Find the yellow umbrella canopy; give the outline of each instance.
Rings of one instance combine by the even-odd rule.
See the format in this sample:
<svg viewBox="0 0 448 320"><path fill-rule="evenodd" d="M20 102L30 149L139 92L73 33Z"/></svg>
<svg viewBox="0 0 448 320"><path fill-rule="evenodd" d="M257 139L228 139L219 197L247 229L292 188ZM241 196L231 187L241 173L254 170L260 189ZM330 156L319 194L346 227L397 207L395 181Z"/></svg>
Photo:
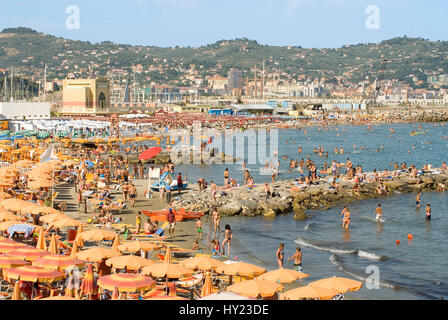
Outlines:
<svg viewBox="0 0 448 320"><path fill-rule="evenodd" d="M155 263L154 261L137 256L131 255L126 255L124 256L119 256L110 258L106 261L106 265L111 266L114 268L123 269L125 268L131 270L138 270L146 266L151 265Z"/></svg>
<svg viewBox="0 0 448 320"><path fill-rule="evenodd" d="M168 277L166 278L176 279L187 276L191 276L193 274L193 270L184 267L179 264L167 263L158 263L151 265L147 266L142 269L141 274L148 275L159 278L163 278Z"/></svg>
<svg viewBox="0 0 448 320"><path fill-rule="evenodd" d="M120 273L118 274L114 274L103 276L98 279L98 286L105 289L114 291L116 287L120 292L133 292L143 290L149 290L153 288L157 283L149 277L146 277L138 274L124 273Z"/></svg>
<svg viewBox="0 0 448 320"><path fill-rule="evenodd" d="M64 279L63 278L63 274L56 270L46 269L41 267L35 266L23 266L15 268L9 269L6 272L6 276L11 279L34 282L52 282Z"/></svg>
<svg viewBox="0 0 448 320"><path fill-rule="evenodd" d="M309 286L305 286L290 290L281 295L280 298L282 300L292 300L309 299L330 300L339 293L334 290L326 288L315 286L311 286L307 285Z"/></svg>
<svg viewBox="0 0 448 320"><path fill-rule="evenodd" d="M107 230L101 229L94 229L80 233L80 238L87 241L93 241L110 240L115 238L116 234L115 232Z"/></svg>
<svg viewBox="0 0 448 320"><path fill-rule="evenodd" d="M336 291L339 293L345 293L348 291L353 292L358 290L362 287L363 283L362 282L346 278L333 276L335 277L323 279L309 283L309 286L314 286L331 289Z"/></svg>
<svg viewBox="0 0 448 320"><path fill-rule="evenodd" d="M83 265L83 261L64 255L48 255L41 258L39 258L33 261L33 265L34 265L49 269L59 269L64 270L70 267L75 266L79 267L79 266Z"/></svg>
<svg viewBox="0 0 448 320"><path fill-rule="evenodd" d="M138 252L141 250L147 252L145 251L150 251L159 249L161 246L149 242L141 241L133 241L129 242L126 242L117 246L119 251Z"/></svg>
<svg viewBox="0 0 448 320"><path fill-rule="evenodd" d="M282 283L289 283L308 277L309 275L304 273L293 270L281 268L280 269L274 270L263 274L257 277L257 279L275 282Z"/></svg>
<svg viewBox="0 0 448 320"><path fill-rule="evenodd" d="M266 272L266 269L252 264L242 262L238 262L236 263L224 264L223 266L219 266L216 268L216 272L228 275L232 275L232 276L236 275L239 276L254 277L258 276Z"/></svg>
<svg viewBox="0 0 448 320"><path fill-rule="evenodd" d="M22 219L11 212L3 209L0 209L0 220L1 222L10 221L19 221Z"/></svg>
<svg viewBox="0 0 448 320"><path fill-rule="evenodd" d="M104 259L114 257L119 255L118 253L110 249L100 248L95 247L95 248L88 249L77 253L76 256L79 259L83 261L96 262L100 262Z"/></svg>
<svg viewBox="0 0 448 320"><path fill-rule="evenodd" d="M189 259L184 260L180 262L184 267L189 268L196 270L200 270L211 271L215 270L218 267L220 267L224 266L224 263L214 258L203 256L198 256L200 257L196 257Z"/></svg>
<svg viewBox="0 0 448 320"><path fill-rule="evenodd" d="M270 297L274 296L277 292L283 291L283 287L281 284L269 281L257 279L252 280L245 280L227 287L226 290L235 293L245 296L255 298L261 297L263 298Z"/></svg>

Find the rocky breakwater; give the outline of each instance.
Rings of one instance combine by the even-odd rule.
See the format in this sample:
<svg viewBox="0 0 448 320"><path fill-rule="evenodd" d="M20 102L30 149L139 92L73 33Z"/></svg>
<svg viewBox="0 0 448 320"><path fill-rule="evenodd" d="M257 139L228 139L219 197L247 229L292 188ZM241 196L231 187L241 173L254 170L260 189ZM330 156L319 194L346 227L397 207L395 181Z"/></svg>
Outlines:
<svg viewBox="0 0 448 320"><path fill-rule="evenodd" d="M348 203L365 199L388 197L398 193L437 190L439 184L448 185L448 171L436 174L428 172L418 177L417 179L410 177L409 173L403 173L392 179L383 180L389 195L381 195L377 193L378 183L373 182L360 183L359 194L355 194L352 189L354 181L338 181L338 189L331 189L328 179L322 179L316 184L297 190L293 181L279 181L270 186L276 192L274 197L267 198L263 192L262 186L252 189L243 188L227 189L219 189L216 198L216 202L213 201L210 190L203 191L191 190L176 199L173 204L174 208L183 208L194 211L201 211L205 214L210 214L215 207L222 216L259 216L274 217L279 214L294 213L294 219L302 220L307 218L306 210L317 209L328 209L335 205Z"/></svg>

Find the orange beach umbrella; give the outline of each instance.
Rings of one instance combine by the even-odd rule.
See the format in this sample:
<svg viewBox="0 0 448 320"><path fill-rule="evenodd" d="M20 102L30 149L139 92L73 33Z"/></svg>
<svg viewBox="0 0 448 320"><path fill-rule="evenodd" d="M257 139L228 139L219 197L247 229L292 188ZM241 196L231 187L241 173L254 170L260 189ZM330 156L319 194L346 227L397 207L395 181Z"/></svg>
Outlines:
<svg viewBox="0 0 448 320"><path fill-rule="evenodd" d="M232 276L236 275L239 276L254 277L258 276L266 272L266 269L252 264L242 262L238 262L236 263L225 264L222 266L220 266L216 268L216 272L228 275L232 275Z"/></svg>
<svg viewBox="0 0 448 320"><path fill-rule="evenodd" d="M111 266L114 268L122 269L126 268L132 270L138 270L146 266L151 265L155 263L154 261L137 256L129 255L125 255L127 256L119 256L110 258L106 261L106 265Z"/></svg>
<svg viewBox="0 0 448 320"><path fill-rule="evenodd" d="M0 257L0 268L12 268L29 264L30 263L24 260L13 256L10 256L6 254L1 254Z"/></svg>
<svg viewBox="0 0 448 320"><path fill-rule="evenodd" d="M141 241L131 241L133 242L128 242L118 245L118 250L120 251L137 252L141 250L144 251L149 251L156 250L160 248L160 246L154 244L149 242Z"/></svg>
<svg viewBox="0 0 448 320"><path fill-rule="evenodd" d="M44 230L41 228L39 232L39 236L37 241L36 248L42 250L47 250L46 240L45 239Z"/></svg>
<svg viewBox="0 0 448 320"><path fill-rule="evenodd" d="M22 266L15 268L9 269L6 273L7 277L11 279L34 282L52 282L57 281L63 279L63 274L56 270L51 270L36 266Z"/></svg>
<svg viewBox="0 0 448 320"><path fill-rule="evenodd" d="M79 259L83 261L96 262L100 262L104 259L114 257L120 255L114 251L110 249L94 247L95 248L88 249L77 253L76 256Z"/></svg>
<svg viewBox="0 0 448 320"><path fill-rule="evenodd" d="M179 264L167 263L155 263L157 264L150 265L143 268L141 272L144 275L149 275L160 278L165 277L173 279L176 279L187 276L191 276L193 274L193 270L184 267Z"/></svg>
<svg viewBox="0 0 448 320"><path fill-rule="evenodd" d="M228 291L239 294L244 296L256 298L261 297L265 298L266 297L271 297L277 293L283 290L283 286L281 284L269 281L262 280L256 279L251 280L246 280L232 285L226 288L226 291Z"/></svg>
<svg viewBox="0 0 448 320"><path fill-rule="evenodd" d="M336 291L339 293L345 293L348 291L353 292L358 290L362 287L363 283L362 282L346 278L333 276L335 277L323 279L309 283L309 286L316 286L331 289Z"/></svg>
<svg viewBox="0 0 448 320"><path fill-rule="evenodd" d="M216 269L217 267L221 267L224 266L224 263L214 258L203 256L198 256L200 257L196 257L189 259L184 260L180 262L184 267L189 268L196 270L212 271Z"/></svg>
<svg viewBox="0 0 448 320"><path fill-rule="evenodd" d="M56 236L54 232L51 237L50 244L48 248L48 252L49 252L54 255L58 254L58 248L56 238Z"/></svg>
<svg viewBox="0 0 448 320"><path fill-rule="evenodd" d="M281 295L280 298L282 300L292 300L309 299L330 300L339 293L335 290L329 289L316 286L311 286L307 286L301 287L294 289L288 291Z"/></svg>
<svg viewBox="0 0 448 320"><path fill-rule="evenodd" d="M22 300L21 295L20 285L20 281L16 281L14 284L14 287L12 295L11 300Z"/></svg>
<svg viewBox="0 0 448 320"><path fill-rule="evenodd" d="M308 274L289 269L279 268L281 269L274 270L263 274L257 277L257 279L264 280L281 283L290 283L295 281L301 279L305 278L309 276Z"/></svg>
<svg viewBox="0 0 448 320"><path fill-rule="evenodd" d="M30 247L24 247L15 249L8 252L8 255L16 257L21 258L28 261L32 261L43 256L51 254L50 253L50 252L42 250L37 249L33 247L29 246Z"/></svg>
<svg viewBox="0 0 448 320"><path fill-rule="evenodd" d="M83 265L83 261L64 255L49 255L41 258L39 258L33 261L33 265L34 265L49 269L59 269L64 270L70 267L75 266L79 267L79 266Z"/></svg>
<svg viewBox="0 0 448 320"><path fill-rule="evenodd" d="M22 219L11 212L3 209L4 210L0 210L0 222L9 221L19 221Z"/></svg>
<svg viewBox="0 0 448 320"><path fill-rule="evenodd" d="M122 292L132 292L140 290L149 290L153 288L157 283L149 277L146 277L138 274L122 273L118 274L113 274L101 277L98 280L98 286L111 291L115 290L115 288Z"/></svg>
<svg viewBox="0 0 448 320"><path fill-rule="evenodd" d="M112 231L101 229L94 229L80 233L80 238L87 241L93 241L110 240L115 238L116 234L117 233Z"/></svg>

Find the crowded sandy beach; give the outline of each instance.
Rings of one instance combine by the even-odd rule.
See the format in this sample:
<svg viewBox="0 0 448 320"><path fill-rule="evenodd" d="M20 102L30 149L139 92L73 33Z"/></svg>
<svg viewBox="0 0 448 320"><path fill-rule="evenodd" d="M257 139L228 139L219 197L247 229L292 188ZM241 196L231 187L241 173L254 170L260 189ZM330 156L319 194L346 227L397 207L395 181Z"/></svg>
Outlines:
<svg viewBox="0 0 448 320"><path fill-rule="evenodd" d="M362 145L354 146L352 155L340 147L332 149L316 146L313 152L302 151L298 140L289 139L279 142L293 144L297 160L280 153L278 162L258 163L266 182L261 182L243 161L232 160L243 169L212 169L222 178L213 180L197 175L189 177L167 158L160 156L175 146L169 139L170 130L181 124L166 115L164 121L145 119L151 130L142 129L138 119L130 125L127 118L115 133L109 122L101 119L70 119L70 125L41 128L33 132L7 132L1 142L0 195L0 237L1 299L12 300L202 300L242 299L293 300L354 299L351 295L362 288L375 286L371 280L347 275L339 276L330 273L312 281L307 280L316 270L302 263L302 254L312 245L303 241L290 244L280 236L268 244L274 248L269 254L269 267L235 254L234 244L242 236L232 219L236 216L254 219L258 216L272 220L281 215L300 222L309 219L307 210L341 208L339 222L333 226L347 237L358 227L351 224L351 203L372 199L380 201L396 194L416 192L415 203L420 207L422 192L445 192L448 174L445 162L424 164L418 167L411 163L394 163L390 169L367 171L361 163L353 163L350 158L363 150ZM216 119L215 126L219 128L224 122L238 131L262 124L273 130L287 124L289 129L303 137L313 133L339 135L338 126L347 125L372 131L372 125L367 119L349 124L325 119L288 120L235 117L233 124L224 119ZM375 223L387 225L379 203L373 217ZM412 137L418 132L429 135L430 131L416 122L414 130L406 134ZM431 223L431 205L425 203L423 208L427 224ZM208 121L200 116L193 116L190 125L184 118L181 125L187 129L197 120ZM289 168L290 178L284 179L279 163ZM444 130L444 123L433 122L431 131ZM378 128L392 135L397 129L386 129L377 124ZM211 137L204 136L202 144L211 144ZM402 229L410 242L414 235ZM345 157L345 161L330 160L337 156ZM379 145L376 154L384 152Z"/></svg>

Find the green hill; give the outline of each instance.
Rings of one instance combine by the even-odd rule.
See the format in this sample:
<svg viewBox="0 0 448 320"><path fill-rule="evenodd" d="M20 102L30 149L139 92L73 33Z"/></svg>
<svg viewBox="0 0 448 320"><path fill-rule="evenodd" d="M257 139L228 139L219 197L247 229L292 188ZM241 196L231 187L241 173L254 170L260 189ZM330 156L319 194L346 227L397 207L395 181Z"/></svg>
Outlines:
<svg viewBox="0 0 448 320"><path fill-rule="evenodd" d="M377 44L370 43L344 46L340 48L309 49L296 46L291 47L262 45L253 40L246 39L222 40L212 44L196 48L190 47L172 47L166 48L150 46L136 46L117 44L108 41L97 43L70 40L44 34L28 28L7 28L0 33L0 69L12 67L20 71L30 73L41 72L44 64L48 64L48 77L64 78L70 72L77 72L77 76L87 76L91 71L103 76L112 68L120 68L130 71L132 66L140 64L143 68L143 72L136 75L138 80L180 84L179 79L193 63L201 76L219 74L225 76L230 68L237 68L243 70L243 76L253 77L252 67L261 68L263 58L268 72L285 73L293 77L304 75L320 78L324 77L329 81L336 81L336 77L344 77L348 80L357 82L368 76L375 76L383 59L389 59L384 75L384 79L398 79L412 84L412 76L416 76L421 80L425 80L430 73L448 73L448 41L431 41L420 38L411 38L403 37L390 39Z"/></svg>

